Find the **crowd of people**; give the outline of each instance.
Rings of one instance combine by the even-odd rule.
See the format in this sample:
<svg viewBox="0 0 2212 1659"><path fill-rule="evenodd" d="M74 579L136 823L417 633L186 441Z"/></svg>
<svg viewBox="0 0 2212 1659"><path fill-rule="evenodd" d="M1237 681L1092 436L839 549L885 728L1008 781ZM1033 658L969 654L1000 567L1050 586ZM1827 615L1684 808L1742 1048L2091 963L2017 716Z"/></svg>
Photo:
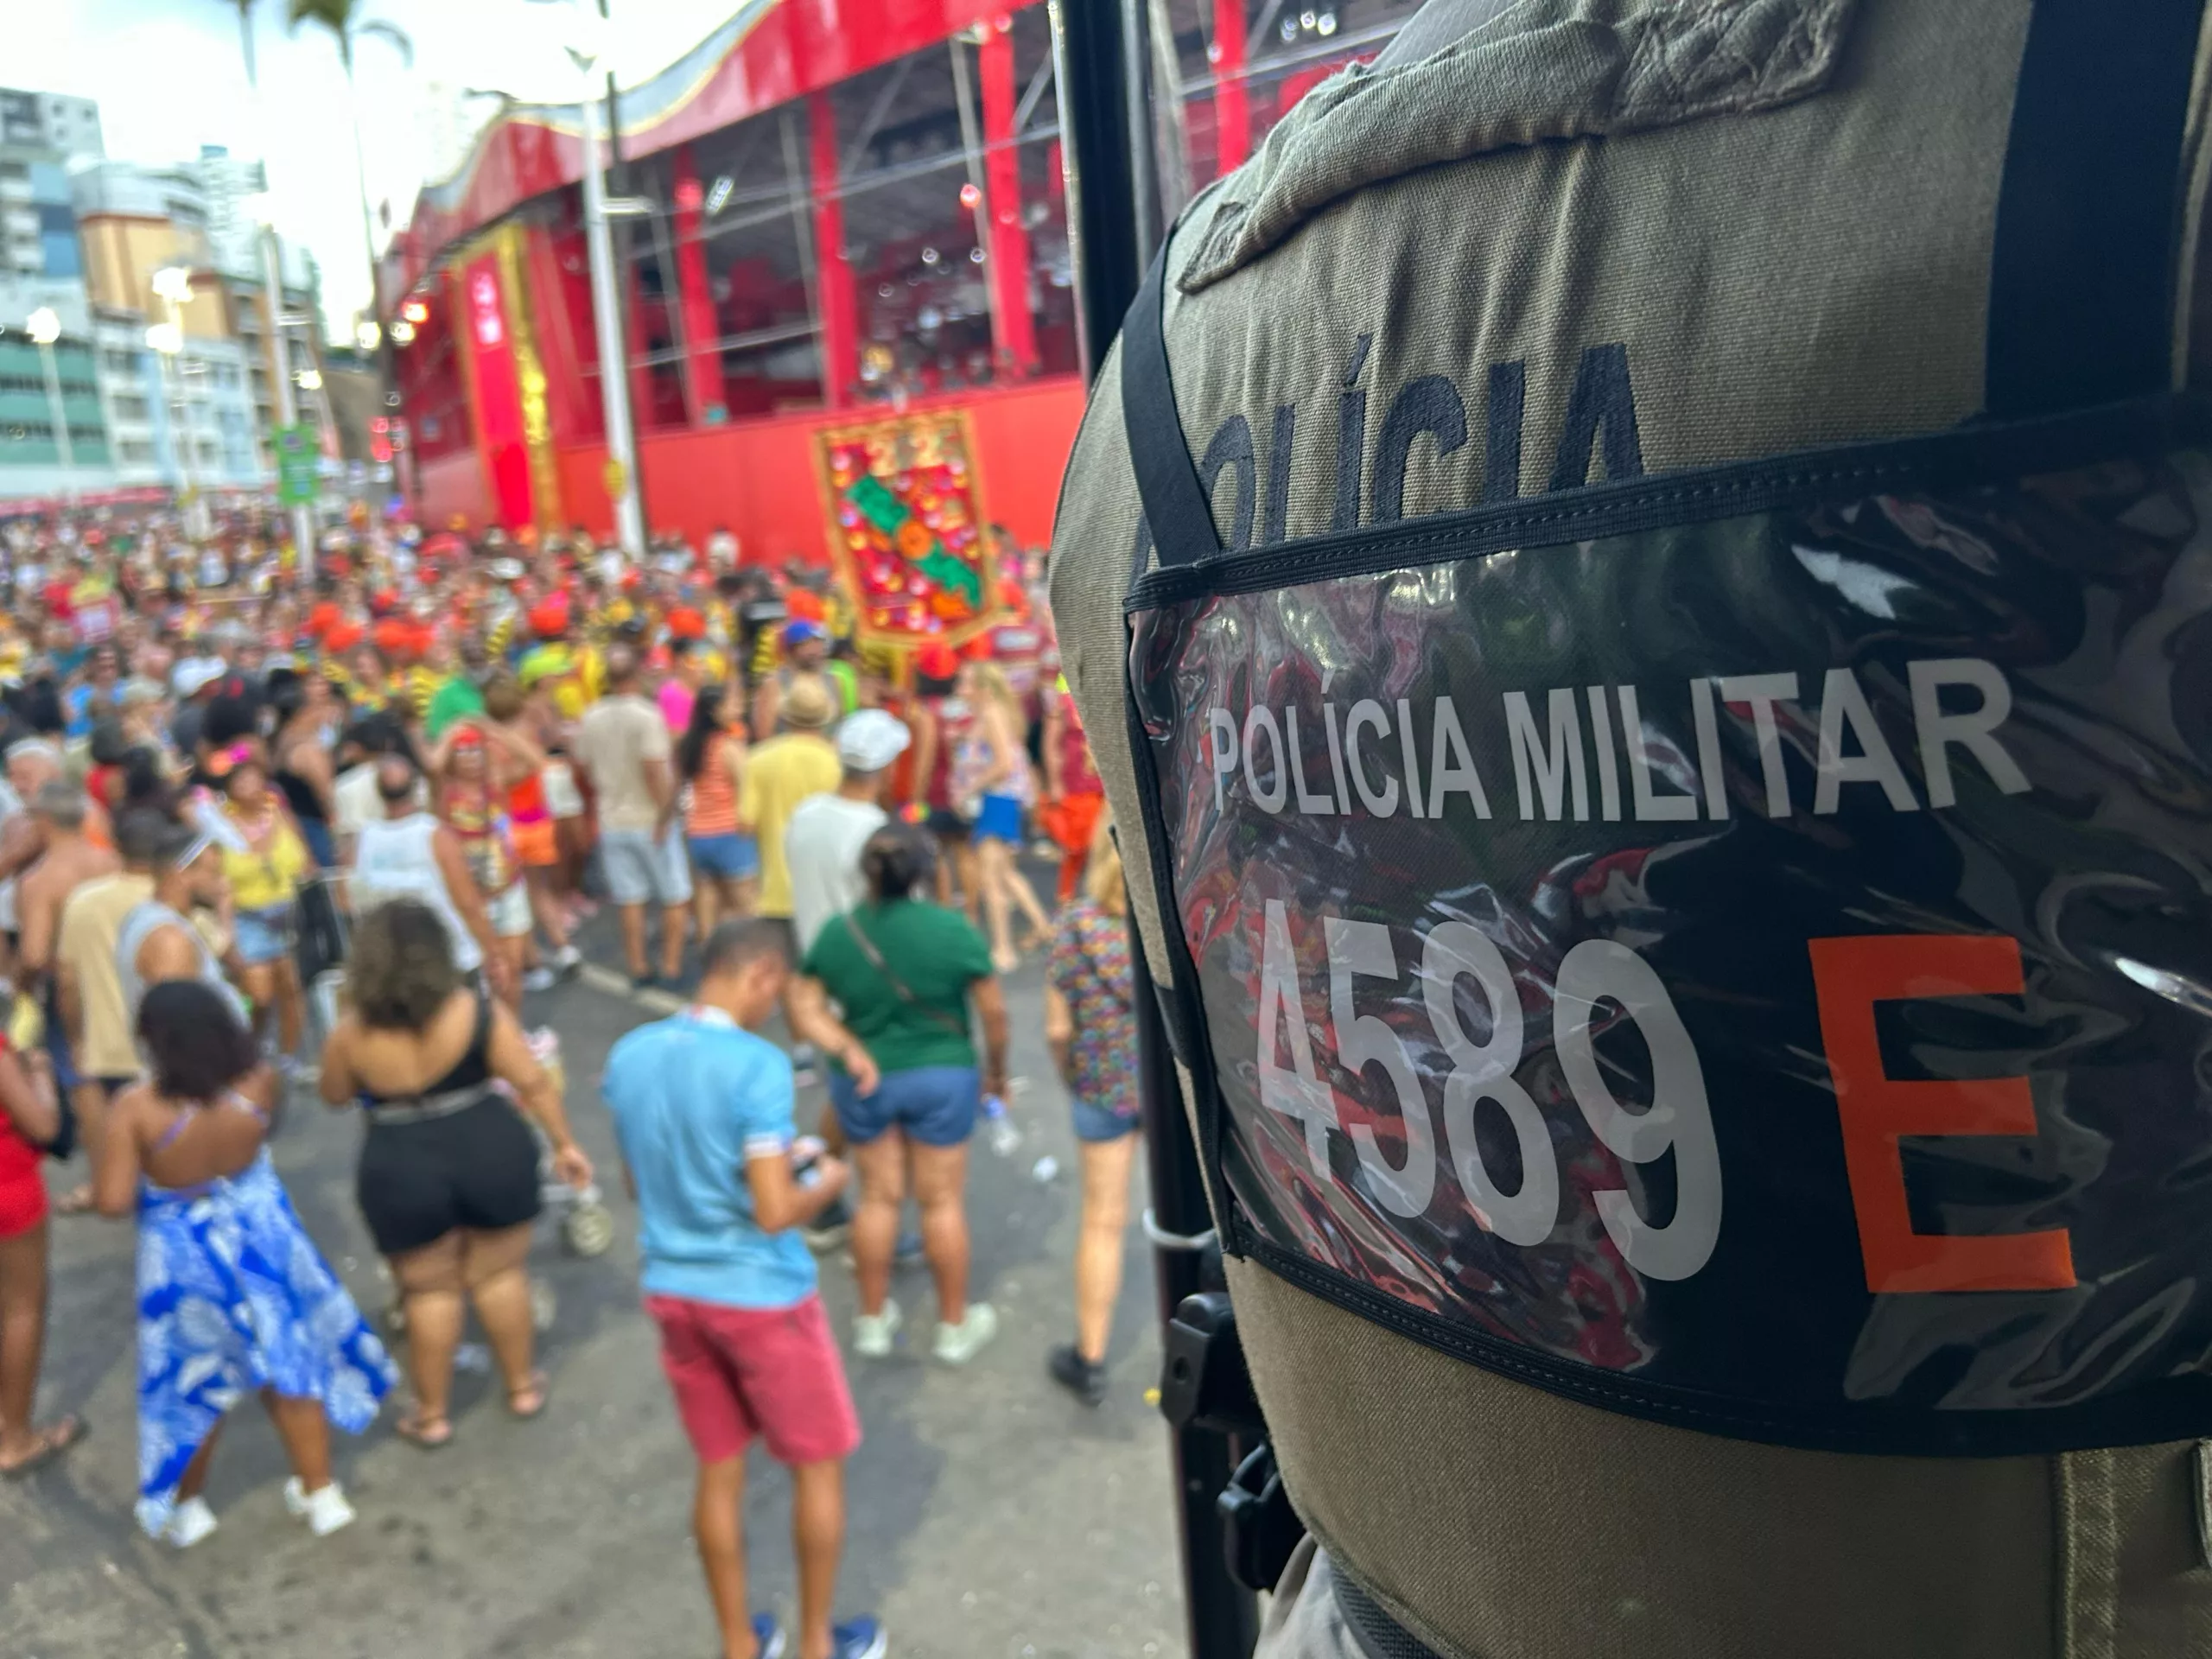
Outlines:
<svg viewBox="0 0 2212 1659"><path fill-rule="evenodd" d="M963 1365L995 1338L998 1316L969 1291L968 1146L1010 1091L1006 975L1045 951L1046 1034L1069 1091L1084 1163L1074 1340L1048 1355L1050 1374L1082 1401L1102 1401L1136 1122L1135 1025L1120 866L1098 778L1054 656L1035 570L1007 554L1001 626L903 651L864 645L828 571L742 568L720 536L701 553L670 537L635 561L580 535L520 541L365 527L327 539L312 570L251 518L198 543L162 519L15 530L0 634L0 924L14 1015L0 1052L0 1476L24 1476L74 1444L81 1420L34 1421L50 1224L43 1164L83 1153L86 1177L50 1208L137 1218L140 1522L154 1537L190 1548L218 1526L201 1490L224 1416L250 1392L263 1399L294 1471L283 1500L320 1536L354 1518L330 1468L329 1429L365 1430L401 1371L301 1226L267 1141L304 1090L366 1116L355 1196L395 1283L410 1397L394 1429L425 1451L450 1444L454 1359L473 1307L518 1418L545 1409L525 1256L547 1184L590 1185L546 1040L524 1029L522 1001L580 969L576 931L603 903L617 912L623 967L637 988L696 984L680 1012L632 1032L612 1052L602 1087L639 1219L644 1287L677 1408L700 1459L694 1527L730 1659L784 1652L785 1634L747 1608L736 1508L750 1440L794 1468L802 1659L880 1655L880 1625L830 1619L842 1523L842 1466L860 1435L811 1251L849 1235L859 1297L850 1348L866 1361L894 1352L904 1320L890 1285L903 1249L925 1259L935 1289L934 1359ZM1057 916L1020 868L1032 849L1059 860ZM831 1104L803 1135L798 1081L818 1065Z"/></svg>

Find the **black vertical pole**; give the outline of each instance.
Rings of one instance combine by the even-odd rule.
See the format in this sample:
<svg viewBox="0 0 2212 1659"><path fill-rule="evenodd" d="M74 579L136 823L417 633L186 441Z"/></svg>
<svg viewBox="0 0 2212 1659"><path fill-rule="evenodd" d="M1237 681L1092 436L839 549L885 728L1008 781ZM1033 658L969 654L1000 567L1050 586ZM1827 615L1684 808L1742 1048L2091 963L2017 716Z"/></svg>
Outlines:
<svg viewBox="0 0 2212 1659"><path fill-rule="evenodd" d="M1094 378L1135 293L1159 235L1148 115L1145 0L1051 0L1072 253L1086 372ZM1234 1472L1234 1449L1227 1435L1189 1427L1170 1436L1191 1659L1247 1659L1259 1631L1256 1599L1228 1573L1217 1499ZM1141 940L1132 950L1144 1121L1153 1215L1163 1234L1194 1238L1212 1228L1198 1158ZM1185 1298L1202 1289L1199 1252L1166 1248L1155 1249L1155 1277L1162 1328Z"/></svg>

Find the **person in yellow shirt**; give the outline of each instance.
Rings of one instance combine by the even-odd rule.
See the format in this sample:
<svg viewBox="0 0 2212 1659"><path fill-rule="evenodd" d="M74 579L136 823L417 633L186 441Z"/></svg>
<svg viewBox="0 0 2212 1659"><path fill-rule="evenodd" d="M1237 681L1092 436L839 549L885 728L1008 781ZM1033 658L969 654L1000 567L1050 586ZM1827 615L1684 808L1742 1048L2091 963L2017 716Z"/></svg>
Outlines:
<svg viewBox="0 0 2212 1659"><path fill-rule="evenodd" d="M221 793L222 861L231 895L239 989L251 1001L256 1036L265 1038L271 1007L277 1020L278 1065L288 1071L293 1067L302 1037L302 997L291 949L297 892L313 867L303 839L278 793L270 786L263 760L251 745L242 743L210 757L204 768Z"/></svg>
<svg viewBox="0 0 2212 1659"><path fill-rule="evenodd" d="M741 828L757 836L761 872L757 914L789 925L793 913L792 888L785 838L792 813L804 799L836 790L843 772L836 747L823 734L836 715L830 692L818 676L797 679L784 695L781 713L782 732L752 748L739 792L737 812Z"/></svg>

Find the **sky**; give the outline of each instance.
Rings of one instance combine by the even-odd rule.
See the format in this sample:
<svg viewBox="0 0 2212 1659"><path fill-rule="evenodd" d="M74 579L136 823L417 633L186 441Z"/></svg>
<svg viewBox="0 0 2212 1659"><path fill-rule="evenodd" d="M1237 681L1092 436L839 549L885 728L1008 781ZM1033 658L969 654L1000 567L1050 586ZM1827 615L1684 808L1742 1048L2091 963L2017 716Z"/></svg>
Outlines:
<svg viewBox="0 0 2212 1659"><path fill-rule="evenodd" d="M234 0L26 0L10 10L0 85L96 98L110 157L164 165L196 156L202 143L225 144L236 156L267 155L273 220L286 238L310 248L321 267L326 321L334 336L346 336L370 289L346 90L334 42L318 27L287 33L283 0L251 0L264 110L274 142L264 147L245 73ZM386 236L375 209L387 199L398 226L431 168L431 85L505 90L528 102L572 99L580 79L562 48L575 9L564 0L364 0L360 16L397 24L413 41L411 67L383 39L362 40L355 54L369 200L379 248ZM739 8L740 0L615 0L606 47L622 85L640 81L683 54Z"/></svg>

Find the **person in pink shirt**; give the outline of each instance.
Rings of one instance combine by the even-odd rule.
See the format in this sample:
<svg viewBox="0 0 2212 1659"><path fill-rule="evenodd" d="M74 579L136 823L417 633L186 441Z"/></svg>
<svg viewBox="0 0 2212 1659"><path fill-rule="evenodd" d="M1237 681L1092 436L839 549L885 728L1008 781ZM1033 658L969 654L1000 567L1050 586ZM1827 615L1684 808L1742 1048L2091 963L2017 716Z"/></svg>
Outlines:
<svg viewBox="0 0 2212 1659"><path fill-rule="evenodd" d="M703 658L693 639L680 636L671 641L671 671L658 691L658 703L672 738L681 738L690 728L699 687L705 677Z"/></svg>

